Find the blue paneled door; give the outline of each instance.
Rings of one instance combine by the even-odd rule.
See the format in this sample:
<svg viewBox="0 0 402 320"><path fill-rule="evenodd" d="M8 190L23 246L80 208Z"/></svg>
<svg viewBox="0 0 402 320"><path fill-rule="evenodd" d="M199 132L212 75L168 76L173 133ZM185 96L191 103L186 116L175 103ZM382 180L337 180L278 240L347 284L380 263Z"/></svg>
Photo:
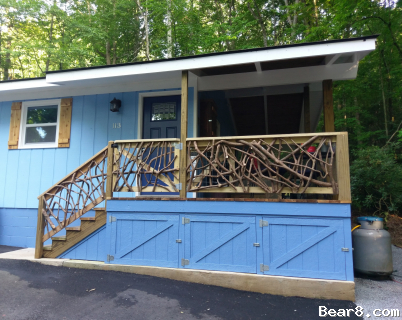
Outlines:
<svg viewBox="0 0 402 320"><path fill-rule="evenodd" d="M335 219L286 218L278 218L264 217L264 220L268 222L268 226L263 227L263 263L268 270L263 274L329 279L346 280L345 259L345 252L342 251L344 244L343 221Z"/></svg>
<svg viewBox="0 0 402 320"><path fill-rule="evenodd" d="M180 134L181 104L181 95L171 95L173 96L151 97L144 98L143 123L143 139L179 138ZM142 175L142 186L148 185L152 186L155 182L155 177L150 174ZM166 195L166 193L156 192L152 193L148 192L144 192L141 194L152 195ZM151 165L157 168L159 163L151 160ZM178 195L178 193L172 193L172 195ZM158 151L154 151L155 156ZM171 179L173 180L173 175L171 175ZM163 162L163 159L158 160Z"/></svg>
<svg viewBox="0 0 402 320"><path fill-rule="evenodd" d="M247 217L219 216L202 214L204 215L190 215L182 217L184 225L184 264L185 268L196 269L256 273L256 249L253 245L256 241L256 232L255 217Z"/></svg>
<svg viewBox="0 0 402 320"><path fill-rule="evenodd" d="M181 106L181 95L171 95L173 96L153 97L148 97L144 98L143 121L143 138L146 139L179 138L180 134Z"/></svg>
<svg viewBox="0 0 402 320"><path fill-rule="evenodd" d="M179 268L179 250L177 241L179 234L179 215L164 215L142 214L125 214L112 214L115 221L111 223L111 242L110 255L114 256L114 260L110 263L122 264L154 266Z"/></svg>

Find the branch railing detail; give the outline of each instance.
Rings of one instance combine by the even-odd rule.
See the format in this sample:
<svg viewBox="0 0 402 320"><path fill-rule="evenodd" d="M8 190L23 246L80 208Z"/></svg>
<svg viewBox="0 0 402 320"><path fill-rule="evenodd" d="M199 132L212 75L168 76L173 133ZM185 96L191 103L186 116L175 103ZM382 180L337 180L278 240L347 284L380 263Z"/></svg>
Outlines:
<svg viewBox="0 0 402 320"><path fill-rule="evenodd" d="M178 146L180 139L158 139L156 140L143 140L121 141L115 141L114 147L113 170L113 179L112 188L113 192L179 192L178 184L179 176L179 150Z"/></svg>
<svg viewBox="0 0 402 320"><path fill-rule="evenodd" d="M44 242L102 202L106 199L105 194L107 167L108 149L106 147L56 184L38 197L41 201L39 207L42 212L43 218L43 233L42 241Z"/></svg>
<svg viewBox="0 0 402 320"><path fill-rule="evenodd" d="M350 201L350 187L347 133L316 133L273 136L195 138L187 139L186 146L181 146L179 139L169 139L129 140L109 142L109 145L49 189L39 196L38 225L35 256L40 257L43 243L73 222L105 200L113 197L113 192L163 192L178 195L180 187L186 188L187 192L256 193L300 193L337 194L341 200ZM187 154L187 181L186 186L179 185L179 172L180 152Z"/></svg>
<svg viewBox="0 0 402 320"><path fill-rule="evenodd" d="M336 134L318 134L305 136L299 134L295 135L249 137L219 138L196 138L187 140L187 172L188 176L187 191L192 192L258 193L317 193L338 194L338 184L335 178L335 168L334 164L336 148Z"/></svg>

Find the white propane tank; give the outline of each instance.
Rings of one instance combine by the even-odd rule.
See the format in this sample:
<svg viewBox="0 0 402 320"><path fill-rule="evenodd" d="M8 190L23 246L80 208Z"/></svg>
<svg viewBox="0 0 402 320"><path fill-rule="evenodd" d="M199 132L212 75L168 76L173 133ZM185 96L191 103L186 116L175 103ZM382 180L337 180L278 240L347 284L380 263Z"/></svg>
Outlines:
<svg viewBox="0 0 402 320"><path fill-rule="evenodd" d="M360 217L356 220L361 224L361 227L356 229L352 232L354 269L358 272L369 275L384 276L392 274L393 270L391 238L390 233L383 229L384 224L382 218L376 217Z"/></svg>

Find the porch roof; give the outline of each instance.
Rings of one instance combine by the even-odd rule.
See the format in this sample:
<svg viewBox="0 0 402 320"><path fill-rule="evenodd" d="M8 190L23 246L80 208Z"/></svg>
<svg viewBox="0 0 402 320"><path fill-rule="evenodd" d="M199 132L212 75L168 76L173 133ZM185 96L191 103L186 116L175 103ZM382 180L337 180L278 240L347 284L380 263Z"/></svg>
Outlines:
<svg viewBox="0 0 402 320"><path fill-rule="evenodd" d="M20 99L36 99L91 94L136 91L151 89L161 89L180 88L181 70L190 70L190 86L197 85L197 91L222 90L257 87L263 87L294 84L315 83L320 82L325 79L342 80L353 79L357 76L358 62L374 49L377 36L366 37L308 43L223 52L176 58L133 63L110 66L104 66L48 72L44 78L29 79L0 82L0 101L15 100L16 96Z"/></svg>

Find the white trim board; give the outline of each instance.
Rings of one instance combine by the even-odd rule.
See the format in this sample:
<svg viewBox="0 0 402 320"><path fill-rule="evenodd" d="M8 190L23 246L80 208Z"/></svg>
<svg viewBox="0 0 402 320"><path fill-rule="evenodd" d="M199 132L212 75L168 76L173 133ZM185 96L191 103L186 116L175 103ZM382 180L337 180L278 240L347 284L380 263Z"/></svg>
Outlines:
<svg viewBox="0 0 402 320"><path fill-rule="evenodd" d="M264 50L231 53L218 55L204 56L199 57L195 56L187 59L159 61L151 63L147 63L109 67L106 72L101 68L78 70L74 70L67 72L51 73L46 76L46 81L50 83L61 83L65 82L89 79L102 79L106 78L145 74L170 72L215 67L279 60L318 56L328 55L332 55L340 53L351 53L358 52L360 57L374 50L376 39L357 39L353 41L341 42L332 42L310 45L288 47L268 48Z"/></svg>

